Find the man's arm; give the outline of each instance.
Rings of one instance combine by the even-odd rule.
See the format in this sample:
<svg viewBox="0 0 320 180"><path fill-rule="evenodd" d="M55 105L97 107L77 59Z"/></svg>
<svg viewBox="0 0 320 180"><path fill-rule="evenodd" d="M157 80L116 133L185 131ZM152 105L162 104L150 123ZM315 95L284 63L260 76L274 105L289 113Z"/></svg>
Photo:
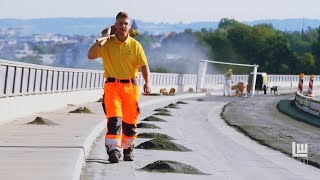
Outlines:
<svg viewBox="0 0 320 180"><path fill-rule="evenodd" d="M143 87L144 93L149 94L151 93L150 82L150 71L148 65L147 65L140 67L142 75L145 81L145 83Z"/></svg>
<svg viewBox="0 0 320 180"><path fill-rule="evenodd" d="M88 52L88 59L92 60L97 58L98 56L99 48L100 50L99 42L95 42L91 47Z"/></svg>

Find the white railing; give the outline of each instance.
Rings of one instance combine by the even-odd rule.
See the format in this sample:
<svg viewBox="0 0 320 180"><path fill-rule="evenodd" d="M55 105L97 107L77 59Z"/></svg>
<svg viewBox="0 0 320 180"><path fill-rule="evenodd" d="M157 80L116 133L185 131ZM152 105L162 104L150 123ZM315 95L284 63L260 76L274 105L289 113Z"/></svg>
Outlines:
<svg viewBox="0 0 320 180"><path fill-rule="evenodd" d="M297 91L295 95L295 103L298 108L306 112L314 115L320 117L320 100L309 97L302 94L298 91Z"/></svg>
<svg viewBox="0 0 320 180"><path fill-rule="evenodd" d="M268 75L268 81L271 85L286 86L297 87L298 85L299 79L299 75ZM315 75L317 76L314 76L314 80L313 85L320 85L320 77L319 75ZM310 77L310 75L305 75L304 78L304 85L307 86L308 86L309 81Z"/></svg>
<svg viewBox="0 0 320 180"><path fill-rule="evenodd" d="M220 84L224 84L225 78L225 76L223 75L206 75L205 78L205 86L212 85ZM243 82L247 82L248 80L248 75L234 75L233 77L233 81L234 83Z"/></svg>
<svg viewBox="0 0 320 180"><path fill-rule="evenodd" d="M105 80L103 71L66 68L54 67L30 64L4 60L0 60L0 97L5 97L21 95L64 92L102 88ZM181 74L159 73L151 73L151 83L153 92L157 92L161 88L177 88L178 91L186 91L191 87L195 89L197 81L197 74ZM299 75L268 75L268 78L270 85L288 86L298 86ZM224 75L205 75L205 87L210 89L224 83ZM248 82L248 75L234 75L233 78L234 83L243 82ZM320 84L320 76L315 76L314 85ZM138 79L139 85L143 85L143 79L140 73ZM306 86L309 79L309 76L305 76L305 84Z"/></svg>
<svg viewBox="0 0 320 180"><path fill-rule="evenodd" d="M0 60L0 97L6 97L22 95L26 95L48 93L55 93L64 92L102 88L105 80L103 71L66 68L54 67L31 64L4 60ZM175 87L184 85L189 86L195 85L197 77L193 74L180 74L158 73L151 73L151 78L152 86L161 88L166 87ZM138 75L139 85L143 85L143 79L141 74Z"/></svg>
<svg viewBox="0 0 320 180"><path fill-rule="evenodd" d="M35 94L48 93L64 92L80 90L84 90L102 88L104 80L103 72L95 70L88 70L65 68L54 67L38 65L10 61L0 60L0 97Z"/></svg>

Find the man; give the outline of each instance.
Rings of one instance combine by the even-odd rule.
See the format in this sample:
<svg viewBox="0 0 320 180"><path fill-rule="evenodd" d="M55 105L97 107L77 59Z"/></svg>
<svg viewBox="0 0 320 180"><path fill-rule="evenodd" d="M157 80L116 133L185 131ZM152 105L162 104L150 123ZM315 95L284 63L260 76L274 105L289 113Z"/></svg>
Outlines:
<svg viewBox="0 0 320 180"><path fill-rule="evenodd" d="M100 47L98 42L94 43L88 52L88 57L90 60L101 57L103 60L103 64L105 72L106 82L104 86L104 102L106 113L107 123L105 140L105 144L109 158L110 163L118 163L121 156L121 152L123 149L124 161L133 161L134 159L132 152L134 147L134 141L137 135L137 131L136 131L138 119L140 113L138 104L139 90L137 83L138 68L140 68L143 77L145 81L143 88L144 93L149 94L150 92L150 73L147 60L143 49L140 43L134 39L129 35L130 21L128 14L125 12L119 12L116 17L116 21L115 26L116 30L116 34L112 36Z"/></svg>
<svg viewBox="0 0 320 180"><path fill-rule="evenodd" d="M225 96L227 92L228 96L231 96L231 90L232 86L231 88L232 84L231 86L232 80L232 75L233 77L232 69L228 69L226 73L225 74L225 79L224 88L224 92L223 96Z"/></svg>

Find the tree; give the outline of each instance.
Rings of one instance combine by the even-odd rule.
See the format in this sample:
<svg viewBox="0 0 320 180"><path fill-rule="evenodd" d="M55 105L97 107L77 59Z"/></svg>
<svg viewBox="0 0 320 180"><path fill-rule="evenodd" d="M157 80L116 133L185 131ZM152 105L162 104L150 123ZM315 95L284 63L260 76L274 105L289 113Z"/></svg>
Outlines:
<svg viewBox="0 0 320 180"><path fill-rule="evenodd" d="M204 41L210 46L211 50L210 54L209 52L209 56L212 59L219 61L228 61L233 62L239 60L239 58L232 47L232 45L228 39L227 36L228 35L226 31L222 31L218 30L217 31L209 33L203 36Z"/></svg>
<svg viewBox="0 0 320 180"><path fill-rule="evenodd" d="M260 65L262 71L265 71L269 73L288 73L291 69L288 67L292 67L297 60L292 51L289 43L287 38L284 33L275 30L272 26L263 24L252 27L240 23L228 29L228 38L236 52L243 57L243 63L256 64Z"/></svg>
<svg viewBox="0 0 320 180"><path fill-rule="evenodd" d="M296 31L297 32L292 32L286 33L286 35L288 39L292 50L298 54L300 56L301 56L306 53L311 51L312 47L311 45L312 43L310 42L316 40L314 39L310 39L312 35L308 36L308 32L302 35L302 34Z"/></svg>
<svg viewBox="0 0 320 180"><path fill-rule="evenodd" d="M140 34L134 38L138 41L139 41L146 51L147 51L151 48L152 44L150 40L146 34Z"/></svg>
<svg viewBox="0 0 320 180"><path fill-rule="evenodd" d="M20 61L23 62L35 64L42 64L40 60L36 57L32 56L27 56L22 58L21 57Z"/></svg>
<svg viewBox="0 0 320 180"><path fill-rule="evenodd" d="M52 54L62 54L63 53L65 49L57 45L55 45L53 46L51 52L52 50Z"/></svg>
<svg viewBox="0 0 320 180"><path fill-rule="evenodd" d="M232 47L237 54L241 57L241 58L237 61L243 63L247 62L252 62L252 57L251 59L250 54L255 50L251 48L251 47L248 40L251 39L252 31L250 27L244 24L241 24L239 23L235 25L228 29L227 34L227 38L230 42Z"/></svg>
<svg viewBox="0 0 320 180"><path fill-rule="evenodd" d="M33 50L37 51L39 55L40 54L46 54L47 52L46 47L44 46L39 45L35 45L33 48Z"/></svg>
<svg viewBox="0 0 320 180"><path fill-rule="evenodd" d="M218 28L219 29L224 29L226 30L235 25L239 23L239 22L234 19L223 18L219 21Z"/></svg>
<svg viewBox="0 0 320 180"><path fill-rule="evenodd" d="M315 66L315 61L314 56L310 53L305 53L303 56L299 57L299 62L298 67L299 71L305 73L309 74L313 74L316 67Z"/></svg>
<svg viewBox="0 0 320 180"><path fill-rule="evenodd" d="M315 58L315 65L316 67L320 67L320 26L317 30L318 34L317 41L312 44L312 52Z"/></svg>
<svg viewBox="0 0 320 180"><path fill-rule="evenodd" d="M150 70L151 72L164 73L168 73L168 70L166 68L162 67L151 67Z"/></svg>

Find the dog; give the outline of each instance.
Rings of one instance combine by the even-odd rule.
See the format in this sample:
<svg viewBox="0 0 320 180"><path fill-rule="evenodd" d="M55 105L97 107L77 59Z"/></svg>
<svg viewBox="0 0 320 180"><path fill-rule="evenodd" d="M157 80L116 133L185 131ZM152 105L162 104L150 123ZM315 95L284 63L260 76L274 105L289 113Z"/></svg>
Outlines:
<svg viewBox="0 0 320 180"><path fill-rule="evenodd" d="M270 89L270 94L271 94L273 90L274 93L275 94L279 95L278 90L278 86L272 86Z"/></svg>
<svg viewBox="0 0 320 180"><path fill-rule="evenodd" d="M236 96L243 96L244 94L245 84L242 82L240 82L236 85L232 86L232 90L236 90Z"/></svg>
<svg viewBox="0 0 320 180"><path fill-rule="evenodd" d="M239 95L243 96L243 93L245 88L245 84L243 82L239 82L238 85L238 91L241 93Z"/></svg>
<svg viewBox="0 0 320 180"><path fill-rule="evenodd" d="M175 95L176 89L175 88L171 88L169 92L169 95Z"/></svg>
<svg viewBox="0 0 320 180"><path fill-rule="evenodd" d="M167 92L166 88L161 88L160 90L160 94L164 95L168 95L170 93L168 92Z"/></svg>
<svg viewBox="0 0 320 180"><path fill-rule="evenodd" d="M160 94L165 95L175 95L176 91L176 89L175 88L171 88L169 92L165 89L167 88L161 88L160 90Z"/></svg>

